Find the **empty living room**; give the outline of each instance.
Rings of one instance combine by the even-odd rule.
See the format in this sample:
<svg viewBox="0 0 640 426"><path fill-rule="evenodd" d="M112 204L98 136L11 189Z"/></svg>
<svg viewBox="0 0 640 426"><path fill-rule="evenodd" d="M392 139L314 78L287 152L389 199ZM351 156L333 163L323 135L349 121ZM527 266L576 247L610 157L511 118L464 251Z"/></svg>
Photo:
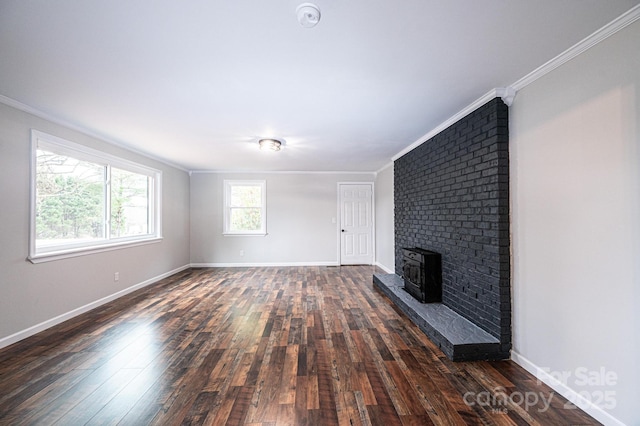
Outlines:
<svg viewBox="0 0 640 426"><path fill-rule="evenodd" d="M92 2L0 0L0 425L599 425L640 425L640 331L640 85L640 0L382 2L162 0Z"/></svg>

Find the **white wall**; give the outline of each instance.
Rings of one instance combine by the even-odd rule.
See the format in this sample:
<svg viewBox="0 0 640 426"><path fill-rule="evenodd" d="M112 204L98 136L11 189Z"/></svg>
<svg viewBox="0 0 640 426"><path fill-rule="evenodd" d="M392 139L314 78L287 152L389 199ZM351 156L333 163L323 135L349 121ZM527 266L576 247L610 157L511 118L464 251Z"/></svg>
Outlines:
<svg viewBox="0 0 640 426"><path fill-rule="evenodd" d="M193 173L191 177L191 263L198 265L335 265L338 261L338 182L374 182L374 175L369 173L356 174L322 173ZM265 179L267 187L267 236L223 236L223 183L224 179ZM242 249L245 256L239 255Z"/></svg>
<svg viewBox="0 0 640 426"><path fill-rule="evenodd" d="M0 347L5 346L81 311L89 305L139 284L147 282L189 264L189 181L187 173L114 146L81 133L2 104L0 106ZM163 170L163 242L38 264L28 262L29 224L30 132L32 128L158 169ZM114 282L114 272L119 272L119 282Z"/></svg>
<svg viewBox="0 0 640 426"><path fill-rule="evenodd" d="M390 166L385 168L377 173L375 183L375 207L376 227L375 231L376 237L376 264L389 273L395 273L395 261L394 206L394 168L393 163Z"/></svg>
<svg viewBox="0 0 640 426"><path fill-rule="evenodd" d="M530 370L545 369L570 375L559 388L567 392L584 392L600 409L591 407L590 413L606 423L640 424L640 375L637 361L640 355L640 93L640 22L637 22L519 91L510 112L512 218L513 248L513 358ZM598 383L602 369L618 378ZM584 372L592 372L594 384L582 386Z"/></svg>

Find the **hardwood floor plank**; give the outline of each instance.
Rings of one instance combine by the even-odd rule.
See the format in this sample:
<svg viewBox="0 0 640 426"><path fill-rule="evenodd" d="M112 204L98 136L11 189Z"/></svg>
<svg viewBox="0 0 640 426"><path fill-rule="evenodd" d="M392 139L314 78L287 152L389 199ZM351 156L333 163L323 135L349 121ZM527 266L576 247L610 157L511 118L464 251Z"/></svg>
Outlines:
<svg viewBox="0 0 640 426"><path fill-rule="evenodd" d="M499 425L598 424L582 411L565 408L566 401L511 361L453 363L372 284L373 266L306 267L242 268L192 268L72 319L0 351L0 425L99 424L145 425L185 424L228 425L430 425ZM468 403L464 396L487 391L492 397L533 392L551 401L548 407L541 402L527 406L511 399L504 410Z"/></svg>
<svg viewBox="0 0 640 426"><path fill-rule="evenodd" d="M58 407L58 398L63 398L69 387L73 387L91 373L91 371L83 370L70 372L63 376L58 380L51 382L51 384L21 403L11 410L4 408L5 411L0 411L0 420L9 424L15 424L22 423L24 424L35 423L37 419L41 419L49 417L47 410L52 410L48 407ZM7 408L7 405L2 406Z"/></svg>
<svg viewBox="0 0 640 426"><path fill-rule="evenodd" d="M278 413L277 420L274 424L281 426L296 426L295 415L295 409L293 404L278 404Z"/></svg>
<svg viewBox="0 0 640 426"><path fill-rule="evenodd" d="M20 392L13 393L11 397L5 398L2 402L3 410L10 411L16 410L20 406L28 400L32 398L43 390L62 377L62 374L47 374L42 377L28 383L26 387L21 387Z"/></svg>
<svg viewBox="0 0 640 426"><path fill-rule="evenodd" d="M139 370L129 369L123 369L118 371L110 377L90 394L85 397L80 399L73 407L57 420L57 424L70 425L86 424L99 412L123 389L141 372ZM52 420L48 416L47 421Z"/></svg>
<svg viewBox="0 0 640 426"><path fill-rule="evenodd" d="M207 416L201 424L206 425L218 425L227 424L228 419L237 397L241 389L241 386L230 386L224 394L219 394L218 397L211 401Z"/></svg>
<svg viewBox="0 0 640 426"><path fill-rule="evenodd" d="M297 378L297 368L299 349L298 345L290 345L285 347L286 352L279 395L279 404L284 404L293 405L295 401Z"/></svg>
<svg viewBox="0 0 640 426"><path fill-rule="evenodd" d="M377 350L381 357L385 361L391 361L395 360L394 356L389 350L386 344L383 340L379 332L374 328L369 328L368 332L371 338L375 345Z"/></svg>
<svg viewBox="0 0 640 426"><path fill-rule="evenodd" d="M318 353L317 358L317 370L318 396L322 425L328 425L337 424L338 420L336 410L336 403L333 386L332 377L325 340L321 340L317 342Z"/></svg>
<svg viewBox="0 0 640 426"><path fill-rule="evenodd" d="M351 391L357 388L353 385L358 379L354 377L356 373L355 369L348 352L345 337L342 333L332 333L331 336L332 347L330 353L332 360L332 371L334 378L334 382L340 391Z"/></svg>
<svg viewBox="0 0 640 426"><path fill-rule="evenodd" d="M202 424L208 415L210 410L215 404L215 403L218 398L218 392L210 392L201 392L196 398L187 414L182 421L182 425L198 425Z"/></svg>
<svg viewBox="0 0 640 426"><path fill-rule="evenodd" d="M402 399L408 410L408 414L400 414L401 418L403 416L419 415L425 412L417 390L413 388L412 384L408 380L404 373L396 361L386 361L385 366L390 373L394 384L398 391L399 395Z"/></svg>
<svg viewBox="0 0 640 426"><path fill-rule="evenodd" d="M458 424L465 423L462 417L460 416L456 406L451 404L447 395L443 393L443 389L440 389L434 380L438 380L439 372L425 369L429 367L418 361L413 352L409 350L400 351L403 361L411 373L409 377L411 378L422 399L422 403L426 407L427 413L435 424ZM465 409L472 413L471 408L465 405L460 397L460 402Z"/></svg>
<svg viewBox="0 0 640 426"><path fill-rule="evenodd" d="M202 369L202 373L209 376L203 389L205 391L222 393L230 386L233 379L234 373L237 370L242 358L239 349L226 349L218 348L213 351L220 353L220 359L216 364L212 366L210 372L206 369Z"/></svg>
<svg viewBox="0 0 640 426"><path fill-rule="evenodd" d="M306 376L296 376L296 393L294 402L295 416L296 424L300 426L304 426L308 424L307 391L308 385L307 387L308 379Z"/></svg>
<svg viewBox="0 0 640 426"><path fill-rule="evenodd" d="M318 387L318 378L317 374L313 374L307 377L307 410L320 410L320 399Z"/></svg>
<svg viewBox="0 0 640 426"><path fill-rule="evenodd" d="M370 382L365 370L363 362L356 364L357 379L359 385L358 388L362 395L363 400L366 405L377 405L377 401Z"/></svg>
<svg viewBox="0 0 640 426"><path fill-rule="evenodd" d="M258 376L260 371L267 347L268 342L268 338L264 337L260 339L260 343L255 354L251 365L248 372L246 381L244 385L247 386L255 386L257 382Z"/></svg>
<svg viewBox="0 0 640 426"><path fill-rule="evenodd" d="M296 370L297 376L306 376L307 374L307 347L306 345L302 345L298 347L298 351L297 366Z"/></svg>
<svg viewBox="0 0 640 426"><path fill-rule="evenodd" d="M239 389L238 394L235 399L230 411L226 424L231 425L240 425L244 424L248 411L252 396L255 391L255 387L249 386L244 386Z"/></svg>
<svg viewBox="0 0 640 426"><path fill-rule="evenodd" d="M268 363L263 365L254 396L247 420L250 422L268 422L277 420L278 410L279 392L286 355L286 347L282 346L276 346L271 353Z"/></svg>
<svg viewBox="0 0 640 426"><path fill-rule="evenodd" d="M369 348L360 332L354 333L353 334L363 362L365 371L377 403L375 410L376 416L380 416L382 422L388 424L399 424L400 420L390 395L389 390L385 385L384 380L372 355Z"/></svg>
<svg viewBox="0 0 640 426"><path fill-rule="evenodd" d="M152 368L146 368L137 375L123 388L90 419L90 424L118 424L140 401L143 396L158 382L159 376L157 372Z"/></svg>
<svg viewBox="0 0 640 426"><path fill-rule="evenodd" d="M287 344L290 345L300 345L302 342L302 332L303 322L302 318L291 318Z"/></svg>

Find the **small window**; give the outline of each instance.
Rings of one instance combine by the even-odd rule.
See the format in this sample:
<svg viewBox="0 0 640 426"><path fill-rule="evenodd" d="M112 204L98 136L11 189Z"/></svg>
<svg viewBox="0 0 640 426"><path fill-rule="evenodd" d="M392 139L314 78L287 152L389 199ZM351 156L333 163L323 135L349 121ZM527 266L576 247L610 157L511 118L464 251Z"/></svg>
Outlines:
<svg viewBox="0 0 640 426"><path fill-rule="evenodd" d="M30 252L29 259L33 262L49 260L110 249L120 246L152 241L160 239L159 197L162 172L36 131L32 131L32 209Z"/></svg>
<svg viewBox="0 0 640 426"><path fill-rule="evenodd" d="M224 180L224 199L225 203L224 220L224 234L229 235L266 235L266 183L264 180L256 181L250 181Z"/></svg>

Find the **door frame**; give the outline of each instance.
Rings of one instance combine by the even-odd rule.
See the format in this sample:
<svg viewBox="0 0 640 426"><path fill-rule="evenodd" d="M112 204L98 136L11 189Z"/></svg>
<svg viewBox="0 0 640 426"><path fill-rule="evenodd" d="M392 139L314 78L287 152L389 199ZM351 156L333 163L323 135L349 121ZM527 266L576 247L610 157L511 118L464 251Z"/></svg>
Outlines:
<svg viewBox="0 0 640 426"><path fill-rule="evenodd" d="M376 242L375 238L376 234L375 229L375 185L373 181L367 181L361 182L353 181L339 182L337 184L337 225L336 229L337 239L337 265L342 267L342 240L341 236L342 222L342 207L341 186L346 185L369 185L371 188L371 236L372 266L376 266Z"/></svg>

